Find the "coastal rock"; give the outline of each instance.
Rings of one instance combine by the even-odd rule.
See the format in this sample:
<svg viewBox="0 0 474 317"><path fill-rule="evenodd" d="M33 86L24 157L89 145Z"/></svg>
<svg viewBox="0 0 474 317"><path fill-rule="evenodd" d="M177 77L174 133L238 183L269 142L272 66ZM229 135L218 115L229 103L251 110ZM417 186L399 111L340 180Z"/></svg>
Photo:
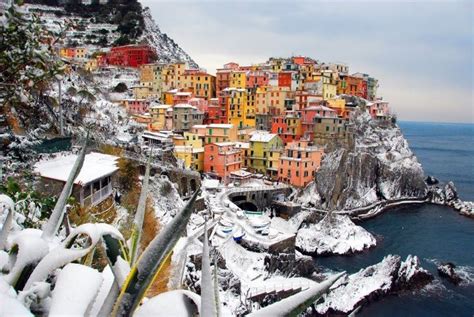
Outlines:
<svg viewBox="0 0 474 317"><path fill-rule="evenodd" d="M439 183L439 181L434 177L429 175L425 180L426 184L432 186L430 185L435 185Z"/></svg>
<svg viewBox="0 0 474 317"><path fill-rule="evenodd" d="M468 201L464 201L460 199L455 186L453 182L450 181L441 188L437 186L430 186L428 192L428 199L431 203L449 206L458 211L462 215L469 217L474 218L474 202Z"/></svg>
<svg viewBox="0 0 474 317"><path fill-rule="evenodd" d="M332 214L325 217L318 224L311 224L306 227L299 230L296 237L296 246L301 252L314 255L333 254L349 254L361 251L376 245L376 239L367 231L363 228L354 224L348 216Z"/></svg>
<svg viewBox="0 0 474 317"><path fill-rule="evenodd" d="M437 267L438 275L447 279L452 283L456 285L457 285L462 282L462 278L457 274L456 269L456 265L450 262L449 262L441 264Z"/></svg>
<svg viewBox="0 0 474 317"><path fill-rule="evenodd" d="M384 200L394 200L404 198L425 198L427 190L423 169L410 149L400 129L396 124L372 120L369 114L364 111L357 111L350 122L354 128L354 148L341 148L326 154L316 175L314 185L309 187L302 192L297 200L310 206L330 210L347 210L369 205Z"/></svg>
<svg viewBox="0 0 474 317"><path fill-rule="evenodd" d="M264 261L265 270L269 275L273 274L282 275L288 277L298 276L309 277L314 273L316 268L313 261L312 257L303 255L298 252L292 253L266 254Z"/></svg>
<svg viewBox="0 0 474 317"><path fill-rule="evenodd" d="M406 260L402 262L400 256L396 255L388 255L379 263L360 270L360 271L340 279L332 288L332 290L324 297L322 302L316 305L316 313L322 315L329 315L348 314L357 307L378 299L383 296L396 293L405 290L410 290L422 287L430 282L434 277L421 267L420 268L418 257L409 255Z"/></svg>

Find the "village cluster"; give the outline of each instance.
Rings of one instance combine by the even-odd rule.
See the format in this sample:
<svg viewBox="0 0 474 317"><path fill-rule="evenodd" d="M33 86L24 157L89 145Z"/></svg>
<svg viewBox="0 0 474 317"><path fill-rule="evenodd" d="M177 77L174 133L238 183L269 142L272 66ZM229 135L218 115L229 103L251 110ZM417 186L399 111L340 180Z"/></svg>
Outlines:
<svg viewBox="0 0 474 317"><path fill-rule="evenodd" d="M271 58L263 63L246 66L231 62L218 69L215 76L202 69L192 69L184 62L168 64L154 63L155 53L148 45L128 45L112 48L106 52L91 52L82 47L60 48L59 53L61 57L78 62L88 71L94 72L102 68L113 67L135 69L139 75L139 85L125 88L133 92L133 98L125 98L118 101L136 121L146 126L146 132L142 135L149 145L171 145L176 157L184 162L185 167L222 179L226 183L231 180L244 181L256 174L299 187L305 186L313 180L327 145L350 146L352 141L351 113L362 101L374 119L387 120L391 117L388 103L377 96L378 80L365 73L350 74L348 65L341 63L323 63L307 57Z"/></svg>

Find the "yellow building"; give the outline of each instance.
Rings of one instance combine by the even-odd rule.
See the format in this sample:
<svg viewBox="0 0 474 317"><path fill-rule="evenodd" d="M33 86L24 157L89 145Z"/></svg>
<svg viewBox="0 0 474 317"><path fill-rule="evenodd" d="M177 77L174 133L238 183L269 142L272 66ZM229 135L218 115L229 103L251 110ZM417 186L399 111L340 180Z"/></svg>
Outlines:
<svg viewBox="0 0 474 317"><path fill-rule="evenodd" d="M182 84L180 88L193 92L195 97L202 98L208 100L215 97L216 93L215 91L216 87L216 77L205 72L200 70L186 70L182 78Z"/></svg>
<svg viewBox="0 0 474 317"><path fill-rule="evenodd" d="M196 125L192 127L190 131L191 133L199 136L203 140L205 145L206 144L224 142L234 142L238 140L237 131L237 126L230 124L210 124L206 125Z"/></svg>
<svg viewBox="0 0 474 317"><path fill-rule="evenodd" d="M270 155L283 148L283 142L277 134L269 133L265 131L260 131L253 134L250 140L249 166L256 171L265 175L270 174L274 174L267 171L267 168L271 165L273 171L275 158L270 159Z"/></svg>
<svg viewBox="0 0 474 317"><path fill-rule="evenodd" d="M140 86L151 88L149 90L150 95L158 98L161 97L162 81L162 65L156 64L145 64L140 66Z"/></svg>
<svg viewBox="0 0 474 317"><path fill-rule="evenodd" d="M182 146L174 146L174 153L177 158L183 161L186 168L190 168L199 172L203 172L204 152L204 147L198 148L194 148L193 146L186 145Z"/></svg>
<svg viewBox="0 0 474 317"><path fill-rule="evenodd" d="M85 63L84 67L86 71L92 72L96 70L97 70L98 66L98 62L96 58L91 58Z"/></svg>
<svg viewBox="0 0 474 317"><path fill-rule="evenodd" d="M279 167L280 157L283 151L283 147L279 147L281 148L270 148L269 153L269 157L267 161L267 172L266 174L274 179L278 178L278 171Z"/></svg>
<svg viewBox="0 0 474 317"><path fill-rule="evenodd" d="M337 85L335 75L336 75L334 72L330 71L323 71L321 75L322 85L322 96L324 100L328 100L333 98L336 96L337 92Z"/></svg>
<svg viewBox="0 0 474 317"><path fill-rule="evenodd" d="M149 126L149 130L155 131L166 130L168 129L167 124L166 116L167 114L167 110L172 107L169 105L154 105L150 106L149 110L151 117L151 122Z"/></svg>
<svg viewBox="0 0 474 317"><path fill-rule="evenodd" d="M243 89L246 88L246 71L243 71L235 70L231 72L230 78L230 82L229 87L234 88L239 88Z"/></svg>
<svg viewBox="0 0 474 317"><path fill-rule="evenodd" d="M142 86L133 86L135 87L131 87L135 98L138 99L146 99L152 95L152 91L150 87Z"/></svg>
<svg viewBox="0 0 474 317"><path fill-rule="evenodd" d="M329 107L337 111L338 115L344 116L343 115L345 114L346 110L345 103L345 99L341 98L333 98L327 100L328 104Z"/></svg>

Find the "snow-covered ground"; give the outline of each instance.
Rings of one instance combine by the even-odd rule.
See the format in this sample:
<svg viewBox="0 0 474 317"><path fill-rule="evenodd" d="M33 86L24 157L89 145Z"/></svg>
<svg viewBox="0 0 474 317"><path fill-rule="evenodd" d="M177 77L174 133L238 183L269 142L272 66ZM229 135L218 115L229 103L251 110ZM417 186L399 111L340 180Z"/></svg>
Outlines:
<svg viewBox="0 0 474 317"><path fill-rule="evenodd" d="M296 238L296 246L305 253L316 254L348 254L360 251L376 245L376 240L373 235L361 227L354 224L348 216L338 215L333 214L332 216L326 216L318 224L312 224L298 230Z"/></svg>

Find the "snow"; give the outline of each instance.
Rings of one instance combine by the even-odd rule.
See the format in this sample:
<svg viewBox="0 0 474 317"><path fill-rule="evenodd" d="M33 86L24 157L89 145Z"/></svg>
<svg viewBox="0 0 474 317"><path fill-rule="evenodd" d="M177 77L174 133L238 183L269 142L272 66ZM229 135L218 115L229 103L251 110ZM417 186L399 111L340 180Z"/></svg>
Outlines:
<svg viewBox="0 0 474 317"><path fill-rule="evenodd" d="M200 296L192 292L185 290L175 290L173 291L169 291L156 296L147 301L135 311L134 316L138 317L159 316L196 316L200 309Z"/></svg>
<svg viewBox="0 0 474 317"><path fill-rule="evenodd" d="M110 290L114 285L114 276L110 266L106 266L101 274L102 278L102 282L99 289L94 301L90 312L90 316L99 316L99 312L103 304L106 300Z"/></svg>
<svg viewBox="0 0 474 317"><path fill-rule="evenodd" d="M74 182L76 184L87 184L104 177L112 174L118 170L117 163L119 157L115 156L93 152L86 155L83 167ZM77 155L59 156L50 160L44 160L35 164L35 172L39 173L42 177L66 182L72 168L77 158Z"/></svg>
<svg viewBox="0 0 474 317"><path fill-rule="evenodd" d="M270 142L273 138L277 136L277 134L267 133L269 132L263 131L255 131L257 132L253 133L250 139L250 142L262 142L266 143Z"/></svg>
<svg viewBox="0 0 474 317"><path fill-rule="evenodd" d="M49 316L62 316L66 315L71 316L85 316L89 306L95 298L101 286L103 278L101 274L96 270L86 266L78 264L70 263L65 266L58 275L55 287L52 293L51 308L50 306Z"/></svg>
<svg viewBox="0 0 474 317"><path fill-rule="evenodd" d="M361 270L336 282L331 291L324 299L324 301L316 306L318 313L324 314L330 308L334 310L347 313L352 311L359 302L371 294L378 291L385 293L389 291L392 286L392 275L396 267L396 262L400 260L398 256L388 255L379 263Z"/></svg>
<svg viewBox="0 0 474 317"><path fill-rule="evenodd" d="M33 316L33 314L16 298L16 294L13 288L7 282L0 278L0 316L15 316L13 317L21 316Z"/></svg>
<svg viewBox="0 0 474 317"><path fill-rule="evenodd" d="M298 231L296 239L296 246L305 252L319 254L345 254L360 251L376 245L376 240L370 233L363 228L354 224L348 216L338 215L332 215L332 218L327 216L317 224L312 224Z"/></svg>

